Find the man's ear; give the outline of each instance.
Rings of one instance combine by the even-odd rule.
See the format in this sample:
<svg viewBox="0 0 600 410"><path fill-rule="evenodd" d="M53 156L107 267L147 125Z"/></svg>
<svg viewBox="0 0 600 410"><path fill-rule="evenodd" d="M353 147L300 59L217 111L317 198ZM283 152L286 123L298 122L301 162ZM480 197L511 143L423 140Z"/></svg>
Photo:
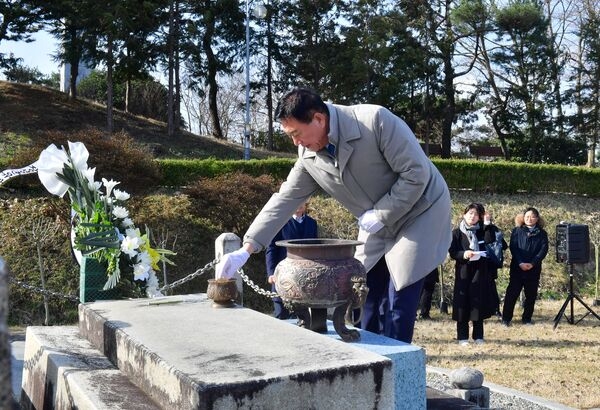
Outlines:
<svg viewBox="0 0 600 410"><path fill-rule="evenodd" d="M319 126L323 128L327 126L327 117L324 113L316 112L313 115L313 120L315 120Z"/></svg>

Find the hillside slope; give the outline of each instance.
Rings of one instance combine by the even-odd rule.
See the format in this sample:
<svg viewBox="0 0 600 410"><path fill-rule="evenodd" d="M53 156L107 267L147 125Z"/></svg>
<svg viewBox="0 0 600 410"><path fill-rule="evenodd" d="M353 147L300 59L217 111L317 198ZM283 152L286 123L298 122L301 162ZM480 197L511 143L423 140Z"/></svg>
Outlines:
<svg viewBox="0 0 600 410"><path fill-rule="evenodd" d="M57 131L69 134L92 128L106 130L106 108L86 100L70 100L67 95L56 90L40 86L0 81L0 160L11 154L18 145L25 144L39 133L49 131ZM203 158L212 157L223 159L243 159L243 146L209 137L198 136L188 132L182 132L180 136L169 138L166 131L166 124L153 120L128 114L115 109L114 116L114 131L124 131L137 141L150 147L157 157ZM251 150L251 158L265 158L271 156L289 156L284 154L260 150Z"/></svg>

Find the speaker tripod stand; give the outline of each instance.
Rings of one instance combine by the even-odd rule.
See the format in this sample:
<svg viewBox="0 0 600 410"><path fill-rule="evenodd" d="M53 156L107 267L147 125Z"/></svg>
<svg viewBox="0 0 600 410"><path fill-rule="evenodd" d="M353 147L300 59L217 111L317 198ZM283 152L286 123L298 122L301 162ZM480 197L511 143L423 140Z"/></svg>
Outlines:
<svg viewBox="0 0 600 410"><path fill-rule="evenodd" d="M568 263L569 279L569 287L567 299L566 299L554 320L554 330L558 325L558 324L565 313L566 308L570 303L570 317L566 317L568 324L577 324L586 317L591 314L600 320L600 316L593 311L578 295L574 293L573 288L573 265L570 263ZM574 316L574 299L580 302L587 310L587 311L579 320L575 321Z"/></svg>

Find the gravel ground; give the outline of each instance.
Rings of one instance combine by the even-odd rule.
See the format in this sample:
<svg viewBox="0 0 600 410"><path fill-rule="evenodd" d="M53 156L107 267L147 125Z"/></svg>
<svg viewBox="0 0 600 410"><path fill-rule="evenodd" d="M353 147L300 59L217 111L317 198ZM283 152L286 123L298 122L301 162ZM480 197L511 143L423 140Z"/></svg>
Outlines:
<svg viewBox="0 0 600 410"><path fill-rule="evenodd" d="M489 409L528 410L572 410L573 408L535 396L529 395L519 391L490 383L484 381L484 385L490 389L490 405ZM450 381L449 375L450 371L445 369L436 368L428 366L427 371L426 382L427 386L444 392L453 388Z"/></svg>

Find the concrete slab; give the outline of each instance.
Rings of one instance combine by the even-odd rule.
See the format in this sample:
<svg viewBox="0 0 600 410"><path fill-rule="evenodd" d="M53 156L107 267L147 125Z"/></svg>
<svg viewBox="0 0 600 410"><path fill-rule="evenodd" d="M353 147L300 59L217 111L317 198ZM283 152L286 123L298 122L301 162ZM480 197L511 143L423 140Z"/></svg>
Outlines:
<svg viewBox="0 0 600 410"><path fill-rule="evenodd" d="M391 359L393 364L392 368L393 372L395 393L395 409L400 410L422 410L426 408L426 355L424 350L420 347L360 329L356 329L360 332L361 337L359 341L353 343L355 346ZM332 322L328 320L328 331L326 336L336 339L341 340L340 336L336 333ZM287 321L292 324L296 321Z"/></svg>
<svg viewBox="0 0 600 410"><path fill-rule="evenodd" d="M138 386L164 408L191 409L209 409L260 408L345 410L349 408L394 409L394 391L391 360L351 344L332 339L245 308L215 309L204 294L167 297L158 301L145 299L124 301L98 302L80 305L80 332Z"/></svg>
<svg viewBox="0 0 600 410"><path fill-rule="evenodd" d="M27 327L23 366L23 378L20 404L22 409L79 409L102 410L158 410L157 405L136 387L98 351L86 340L80 337L77 326L57 326L55 327Z"/></svg>

